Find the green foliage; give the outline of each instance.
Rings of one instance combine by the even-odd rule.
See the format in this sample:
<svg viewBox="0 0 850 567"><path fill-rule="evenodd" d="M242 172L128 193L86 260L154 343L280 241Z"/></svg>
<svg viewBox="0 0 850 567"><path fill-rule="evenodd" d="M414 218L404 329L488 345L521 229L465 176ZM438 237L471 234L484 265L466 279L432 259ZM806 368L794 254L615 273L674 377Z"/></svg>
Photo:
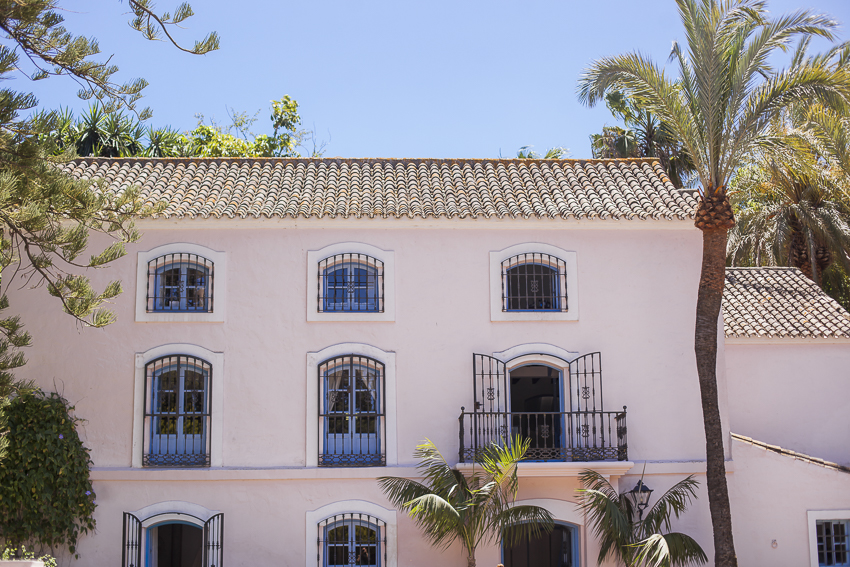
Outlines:
<svg viewBox="0 0 850 567"><path fill-rule="evenodd" d="M42 562L45 567L59 567L56 559L50 555L44 554L46 555L37 556L33 551L27 551L24 545L20 549L12 547L6 547L0 554L0 560L4 561L15 560L37 560Z"/></svg>
<svg viewBox="0 0 850 567"><path fill-rule="evenodd" d="M522 146L517 152L516 159L565 159L569 157L570 153L569 149L562 147L556 147L550 148L543 156L532 150L533 146Z"/></svg>
<svg viewBox="0 0 850 567"><path fill-rule="evenodd" d="M115 317L102 306L120 291L120 285L112 282L102 291L93 290L88 279L74 272L102 266L124 254L123 244L139 237L131 222L132 216L147 214L132 187L120 195L103 193L89 181L76 181L62 174L58 166L77 152L113 156L139 152L142 131L138 121L150 116L149 110L135 108L147 83L140 78L121 84L114 81L117 66L93 59L100 52L96 39L75 35L66 29L59 0L0 0L0 83L6 87L0 89L0 270L7 269L2 284L29 287L44 286L61 301L65 311L85 325L98 327L110 323ZM16 78L39 80L61 75L72 77L81 87L78 96L97 101L76 125L68 111L38 112L38 100L30 93L11 90ZM183 3L174 14L156 15L149 0L127 0L134 16L132 25L150 39L158 39L159 32L180 48L168 31L191 15L191 8ZM0 395L16 388L11 382L10 371L25 361L14 349L30 343L17 318L0 320ZM80 259L91 231L109 234L115 242L87 261ZM206 53L219 45L215 34L211 34L186 52ZM0 290L0 311L8 308L8 301ZM123 112L139 117L130 119Z"/></svg>
<svg viewBox="0 0 850 567"><path fill-rule="evenodd" d="M600 542L600 550L597 561L602 564L610 557L623 562L629 567L645 566L662 567L682 567L707 563L707 557L697 542L685 534L670 532L672 517L678 518L696 496L697 483L692 475L677 483L658 499L641 520L636 520L637 512L627 494L619 494L601 474L591 470L584 470L579 477L582 487L577 491L579 507L588 519L591 529Z"/></svg>
<svg viewBox="0 0 850 567"><path fill-rule="evenodd" d="M464 547L470 567L475 566L475 550L482 543L496 540L501 536L514 543L554 528L552 515L544 508L514 504L519 484L516 469L517 464L523 457L529 446L529 440L517 437L511 446L503 447L493 444L478 455L476 466L481 468L468 476L449 466L434 444L429 439L417 447L413 455L419 462L418 468L424 479L423 483L404 478L392 477L379 477L378 482L380 487L394 505L412 518L434 546L445 549L458 539Z"/></svg>
<svg viewBox="0 0 850 567"><path fill-rule="evenodd" d="M79 439L76 428L79 420L72 415L73 409L59 394L30 391L14 397L0 399L0 413L5 419L4 429L0 433L7 442L6 452L0 456L0 538L7 546L18 547L25 545L44 547L68 546L70 552L76 556L76 546L79 536L95 529L93 514L96 504L89 472L91 461L88 450Z"/></svg>
<svg viewBox="0 0 850 567"><path fill-rule="evenodd" d="M59 156L70 152L83 157L132 157L136 156L155 157L299 157L297 147L312 139L314 133L296 129L301 121L298 111L298 103L286 94L280 101L272 100L271 123L274 135L255 134L250 130L257 118L243 112L229 111L232 124L223 126L211 120L207 123L203 115L198 115L198 124L193 130L181 133L169 127L159 128L149 127L117 110L108 110L100 104L93 104L76 120L69 110L63 109L40 116L53 127L40 135L41 141L51 147L54 155ZM322 153L320 148L313 155Z"/></svg>

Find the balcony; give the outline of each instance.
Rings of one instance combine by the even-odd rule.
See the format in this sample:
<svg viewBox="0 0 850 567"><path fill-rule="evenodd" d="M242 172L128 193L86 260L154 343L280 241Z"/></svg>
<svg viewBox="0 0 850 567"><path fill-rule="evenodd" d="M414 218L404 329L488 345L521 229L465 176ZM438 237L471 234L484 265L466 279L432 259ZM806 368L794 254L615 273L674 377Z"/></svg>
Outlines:
<svg viewBox="0 0 850 567"><path fill-rule="evenodd" d="M493 443L502 444L505 440L518 436L530 440L530 446L524 457L524 461L547 461L574 462L628 460L626 409L624 405L622 412L590 411L566 412L509 412L481 411L467 412L463 407L459 419L459 463L474 462L480 451Z"/></svg>

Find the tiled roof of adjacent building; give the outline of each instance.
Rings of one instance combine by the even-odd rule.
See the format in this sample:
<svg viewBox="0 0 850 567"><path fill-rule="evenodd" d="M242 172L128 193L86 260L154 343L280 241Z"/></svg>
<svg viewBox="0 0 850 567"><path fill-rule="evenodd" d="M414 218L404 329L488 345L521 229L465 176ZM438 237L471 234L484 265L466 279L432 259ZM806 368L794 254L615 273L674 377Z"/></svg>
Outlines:
<svg viewBox="0 0 850 567"><path fill-rule="evenodd" d="M731 437L736 440L788 457L801 461L846 473L850 473L850 467L845 466L808 455L800 453L774 445L773 445L731 432Z"/></svg>
<svg viewBox="0 0 850 567"><path fill-rule="evenodd" d="M726 337L815 338L850 338L850 314L796 268L774 267L753 268L727 268L722 307L724 317Z"/></svg>
<svg viewBox="0 0 850 567"><path fill-rule="evenodd" d="M197 218L307 218L311 217L376 218L621 219L692 219L697 203L693 193L675 189L655 159L605 160L425 159L257 158L83 158L62 165L66 172L80 179L103 179L108 187L117 192L130 185L140 186L143 199L150 203L168 202L160 217Z"/></svg>

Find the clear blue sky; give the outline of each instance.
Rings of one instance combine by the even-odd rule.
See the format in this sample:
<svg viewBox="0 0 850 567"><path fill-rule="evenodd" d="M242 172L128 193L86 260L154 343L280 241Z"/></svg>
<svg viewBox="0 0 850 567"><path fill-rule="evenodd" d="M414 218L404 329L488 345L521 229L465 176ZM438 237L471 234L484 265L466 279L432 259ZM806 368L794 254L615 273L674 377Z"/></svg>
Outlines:
<svg viewBox="0 0 850 567"><path fill-rule="evenodd" d="M540 152L551 146L568 146L574 158L590 157L588 135L615 121L604 106L590 109L579 104L575 94L577 79L584 68L595 58L636 50L664 63L673 40L684 40L673 0L518 1L377 1L331 0L271 1L193 0L195 13L175 35L186 45L213 29L221 35L221 49L202 57L185 54L164 43L148 42L128 27L127 3L113 0L61 0L69 30L99 39L103 55L121 68L119 79L143 77L151 83L145 91L145 103L155 112L150 124L192 129L197 112L228 123L226 107L260 113L256 133L269 133L269 101L288 94L298 101L304 126L316 128L319 138L331 138L324 155L350 157L452 157L483 158L514 155L519 146L532 145ZM797 0L769 0L769 9L776 15L807 7L829 14L840 22L839 38L850 39L850 0L809 0L818 4L803 5ZM76 98L77 86L67 78L42 80L34 89L44 108L70 107L78 111L89 104ZM174 9L178 0L158 0L157 10ZM21 80L14 88L32 88Z"/></svg>

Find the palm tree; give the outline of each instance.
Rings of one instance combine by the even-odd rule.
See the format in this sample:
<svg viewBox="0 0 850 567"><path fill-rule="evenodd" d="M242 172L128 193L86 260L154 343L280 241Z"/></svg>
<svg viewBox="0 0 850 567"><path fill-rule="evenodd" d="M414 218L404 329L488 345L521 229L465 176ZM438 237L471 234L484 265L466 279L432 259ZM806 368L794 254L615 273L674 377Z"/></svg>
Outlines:
<svg viewBox="0 0 850 567"><path fill-rule="evenodd" d="M516 438L511 446L492 445L480 453L476 461L480 469L467 476L449 466L434 444L429 439L417 447L413 456L420 461L418 468L422 473L424 483L404 478L382 477L378 479L379 485L393 505L405 512L413 519L433 545L445 549L458 539L466 551L468 567L475 567L475 551L480 544L497 540L501 536L513 545L527 537L539 535L543 531L551 531L554 526L552 515L541 507L514 504L518 486L516 467L528 448L530 441Z"/></svg>
<svg viewBox="0 0 850 567"><path fill-rule="evenodd" d="M621 561L628 567L649 563L657 567L675 567L704 564L708 559L696 540L685 534L671 531L671 516L678 518L696 496L695 492L697 484L692 475L679 482L667 491L639 521L634 522L635 508L627 494L618 494L603 476L593 470L584 470L579 478L583 488L578 490L579 498L579 507L585 514L594 534L601 543L597 562L601 564L610 557Z"/></svg>
<svg viewBox="0 0 850 567"><path fill-rule="evenodd" d="M726 189L742 159L755 148L769 142L767 134L771 121L793 100L819 101L828 107L845 103L850 97L850 75L846 68L831 68L820 60L810 60L775 74L769 64L771 54L786 47L795 37L815 35L832 40L836 21L805 10L770 20L764 0L676 0L686 36L686 48L675 43L671 57L678 66L679 78L673 81L657 64L636 53L601 59L592 63L579 80L579 98L592 107L611 91L623 92L668 125L693 161L700 186L695 223L703 235L703 254L696 309L695 348L706 440L707 486L714 537L715 563L719 566L736 566L725 466L724 439L720 415L716 375L717 357L717 327L724 284L727 235L735 220Z"/></svg>
<svg viewBox="0 0 850 567"><path fill-rule="evenodd" d="M694 172L693 163L681 143L677 140L670 127L651 112L620 92L606 93L605 103L614 116L622 120L627 128L603 126L602 134L591 134L591 147L594 158L622 158L657 157L675 187L682 188Z"/></svg>
<svg viewBox="0 0 850 567"><path fill-rule="evenodd" d="M541 155L532 149L534 146L527 145L521 147L517 152L516 159L565 159L569 157L570 153L569 149L562 147L555 147L551 148L543 155Z"/></svg>
<svg viewBox="0 0 850 567"><path fill-rule="evenodd" d="M837 262L840 269L831 273L845 274L850 272L850 216L850 195L845 191L850 181L850 112L839 113L820 104L797 104L790 107L772 124L771 133L780 142L777 147L757 152L750 167L742 168L733 183L732 202L737 212L739 222L730 234L727 252L731 265L787 265L797 267L808 277L823 288L825 271ZM842 44L817 57L837 68L850 56L850 44ZM800 43L792 59L797 66L807 60L808 39Z"/></svg>

